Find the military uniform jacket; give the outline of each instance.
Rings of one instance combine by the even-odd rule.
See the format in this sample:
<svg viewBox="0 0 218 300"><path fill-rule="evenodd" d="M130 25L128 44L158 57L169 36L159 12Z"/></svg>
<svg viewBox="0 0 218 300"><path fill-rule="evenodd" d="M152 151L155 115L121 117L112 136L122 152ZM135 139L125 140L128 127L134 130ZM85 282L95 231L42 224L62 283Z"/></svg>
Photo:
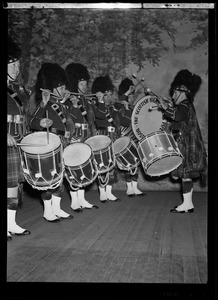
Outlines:
<svg viewBox="0 0 218 300"><path fill-rule="evenodd" d="M19 93L18 85L13 83L12 83L8 86L7 97L7 132L13 136L18 143L23 137L26 133L27 125L27 121L22 101L21 102L21 97Z"/></svg>
<svg viewBox="0 0 218 300"><path fill-rule="evenodd" d="M43 118L47 118L52 120L53 122L52 126L49 129L49 131L58 135L63 139L61 140L65 139L69 140L71 137L74 131L74 127L73 122L69 113L69 107L66 105L62 104L55 99L55 98L51 96L50 100L48 102L45 107L41 107L41 105L39 105L34 114L32 119L31 120L30 125L31 129L37 131L42 131L47 129L40 127L40 122Z"/></svg>

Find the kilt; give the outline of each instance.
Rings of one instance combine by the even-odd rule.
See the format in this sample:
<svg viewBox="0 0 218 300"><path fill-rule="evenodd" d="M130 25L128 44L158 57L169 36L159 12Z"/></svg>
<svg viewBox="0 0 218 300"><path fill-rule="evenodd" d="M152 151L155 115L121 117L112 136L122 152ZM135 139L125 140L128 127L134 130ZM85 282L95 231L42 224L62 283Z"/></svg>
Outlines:
<svg viewBox="0 0 218 300"><path fill-rule="evenodd" d="M19 149L14 147L7 147L7 187L10 188L17 186L20 182L24 182L25 180L21 164L21 159L19 151Z"/></svg>

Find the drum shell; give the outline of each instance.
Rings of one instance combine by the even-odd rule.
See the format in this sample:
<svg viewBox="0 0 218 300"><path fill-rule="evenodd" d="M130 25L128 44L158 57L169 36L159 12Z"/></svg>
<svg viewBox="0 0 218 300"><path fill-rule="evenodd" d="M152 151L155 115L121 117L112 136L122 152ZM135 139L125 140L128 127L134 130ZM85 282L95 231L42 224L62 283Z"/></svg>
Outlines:
<svg viewBox="0 0 218 300"><path fill-rule="evenodd" d="M115 156L118 163L118 168L120 164L121 166L121 168L120 169L128 171L132 169L134 169L140 164L140 160L138 154L136 144L128 137L121 137L114 142L114 149L115 149L116 144L119 143L123 144L126 147L120 151L116 151L114 150Z"/></svg>
<svg viewBox="0 0 218 300"><path fill-rule="evenodd" d="M181 165L183 159L182 155L174 138L172 134L168 132L162 131L158 131L148 135L140 141L139 140L137 151L143 167L146 174L150 176L159 176L163 175L168 174L175 169Z"/></svg>
<svg viewBox="0 0 218 300"><path fill-rule="evenodd" d="M92 149L92 150L98 171L98 174L101 174L106 173L112 170L115 166L115 157L112 145L112 140L107 136L101 135L97 135L86 140L85 143L87 143ZM97 141L101 139L102 142L105 138L105 145L100 145L102 146L98 149L95 149L92 145L99 142ZM106 144L107 141L107 146Z"/></svg>
<svg viewBox="0 0 218 300"><path fill-rule="evenodd" d="M84 187L89 185L94 182L97 176L97 168L94 160L94 156L93 154L90 146L86 144L82 143L75 143L70 145L65 148L63 153L65 169L65 176L68 181L72 187ZM84 154L83 149L84 147L84 151L87 146L89 150L90 148L90 154L88 158L87 157L83 163L80 162L78 165L70 165L66 163L65 156L66 152L72 150L72 156L73 154L73 148L77 147L79 146L79 147L80 154Z"/></svg>

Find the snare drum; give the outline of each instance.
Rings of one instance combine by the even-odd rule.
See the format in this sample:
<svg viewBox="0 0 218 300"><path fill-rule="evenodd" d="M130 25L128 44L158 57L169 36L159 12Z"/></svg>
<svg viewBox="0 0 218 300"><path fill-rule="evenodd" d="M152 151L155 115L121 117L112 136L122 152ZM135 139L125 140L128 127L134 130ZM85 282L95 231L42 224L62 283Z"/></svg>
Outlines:
<svg viewBox="0 0 218 300"><path fill-rule="evenodd" d="M138 154L140 158L143 167L146 174L150 176L160 176L169 173L181 165L183 158L177 144L174 139L173 135L170 133L162 131L158 131L147 135L143 140L139 141L138 148Z"/></svg>
<svg viewBox="0 0 218 300"><path fill-rule="evenodd" d="M135 143L127 136L119 138L115 141L113 145L115 157L119 168L122 170L130 171L131 170L136 169L140 162L140 161Z"/></svg>
<svg viewBox="0 0 218 300"><path fill-rule="evenodd" d="M86 144L78 142L70 145L65 148L63 154L64 163L65 167L65 176L69 183L73 189L84 187L90 184L96 179L97 175L97 168L94 163L94 157L90 146Z"/></svg>
<svg viewBox="0 0 218 300"><path fill-rule="evenodd" d="M156 97L150 96L145 96L137 102L133 110L131 119L132 125L132 129L137 139L140 140L144 138L149 134L156 131L162 130L166 130L167 126L167 121L163 119L163 115L158 105L158 101Z"/></svg>
<svg viewBox="0 0 218 300"><path fill-rule="evenodd" d="M53 133L49 133L49 144L47 144L47 132L37 132L29 134L22 139L21 144L38 144L43 146L20 146L21 159L21 163L26 181L34 188L40 190L54 189L59 186L63 179L64 167L62 155L62 145L59 137Z"/></svg>
<svg viewBox="0 0 218 300"><path fill-rule="evenodd" d="M96 161L98 172L98 174L106 173L112 170L115 166L115 157L112 145L112 141L108 136L102 135L97 135L95 136L90 138L85 141L85 143L89 145L91 148L93 152Z"/></svg>

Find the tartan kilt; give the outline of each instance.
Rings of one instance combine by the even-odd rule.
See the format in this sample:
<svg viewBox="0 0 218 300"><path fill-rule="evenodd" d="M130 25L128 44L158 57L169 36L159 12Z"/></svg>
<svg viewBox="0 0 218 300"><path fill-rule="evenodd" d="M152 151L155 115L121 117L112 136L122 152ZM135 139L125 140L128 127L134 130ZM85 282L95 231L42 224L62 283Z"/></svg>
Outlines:
<svg viewBox="0 0 218 300"><path fill-rule="evenodd" d="M206 153L202 142L198 142L198 147L194 148L195 150L193 153L193 148L189 143L187 139L180 139L182 140L178 143L178 147L181 152L183 156L183 161L181 165L171 173L171 176L174 176L180 178L190 178L194 179L202 177L201 176L206 174L207 166L207 162ZM194 157L195 159L192 158Z"/></svg>
<svg viewBox="0 0 218 300"><path fill-rule="evenodd" d="M12 187L19 186L17 185L21 182L24 182L25 180L23 173L23 170L21 164L21 159L19 149L14 147L7 147L7 187Z"/></svg>

